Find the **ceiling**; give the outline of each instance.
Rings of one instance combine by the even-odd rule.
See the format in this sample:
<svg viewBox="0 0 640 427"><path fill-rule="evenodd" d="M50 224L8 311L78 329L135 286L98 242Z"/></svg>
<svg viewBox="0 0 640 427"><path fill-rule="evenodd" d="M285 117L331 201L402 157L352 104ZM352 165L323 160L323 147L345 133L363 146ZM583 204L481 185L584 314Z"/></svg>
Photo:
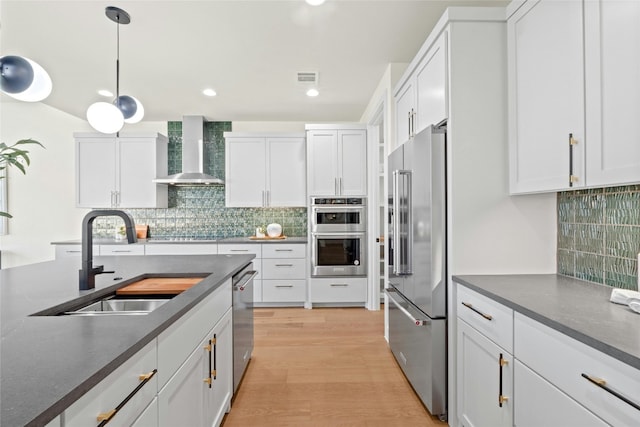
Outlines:
<svg viewBox="0 0 640 427"><path fill-rule="evenodd" d="M87 107L94 102L107 99L97 94L98 89L108 89L115 93L116 25L104 15L105 6L117 6L131 14L131 24L120 26L120 93L136 96L145 106L145 120L156 121L178 120L189 113L203 115L209 120L250 121L299 121L304 122L359 121L388 64L410 62L447 6L504 6L509 1L455 0L370 1L364 0L329 0L322 6L309 6L304 1L238 0L113 1L93 0L60 1L1 0L0 5L0 53L22 55L40 63L50 74L54 85L52 94L43 103L84 119ZM318 71L319 96L311 99L304 94L308 87L297 82L298 71ZM216 89L217 97L206 97L201 92L206 88ZM3 102L12 99L1 94Z"/></svg>

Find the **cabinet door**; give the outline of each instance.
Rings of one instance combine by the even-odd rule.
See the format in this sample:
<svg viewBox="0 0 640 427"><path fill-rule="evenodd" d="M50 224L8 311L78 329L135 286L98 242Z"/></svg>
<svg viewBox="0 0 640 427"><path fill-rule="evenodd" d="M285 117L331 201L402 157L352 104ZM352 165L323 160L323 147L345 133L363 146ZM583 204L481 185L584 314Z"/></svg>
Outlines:
<svg viewBox="0 0 640 427"><path fill-rule="evenodd" d="M91 208L111 208L115 201L116 179L116 145L115 138L98 137L94 138L80 138L76 140L76 207Z"/></svg>
<svg viewBox="0 0 640 427"><path fill-rule="evenodd" d="M396 96L396 118L395 122L396 128L396 136L395 147L399 146L408 140L412 136L411 128L413 120L412 113L414 112L415 104L415 89L413 80L409 80L403 86L400 91Z"/></svg>
<svg viewBox="0 0 640 427"><path fill-rule="evenodd" d="M485 426L513 426L513 408L514 404L512 400L513 368L513 360L511 355L463 321L458 318L457 357L457 402L459 423L464 427ZM500 404L498 399L502 395L509 399ZM501 366L501 357L504 362Z"/></svg>
<svg viewBox="0 0 640 427"><path fill-rule="evenodd" d="M307 132L307 160L308 168L307 174L308 180L308 196L321 196L325 195L330 196L338 194L337 185L338 168L337 159L337 131L329 131L314 130Z"/></svg>
<svg viewBox="0 0 640 427"><path fill-rule="evenodd" d="M268 191L268 206L275 207L281 207L306 206L306 155L304 138L266 138L267 183L266 187Z"/></svg>
<svg viewBox="0 0 640 427"><path fill-rule="evenodd" d="M640 1L600 0L585 2L585 59L587 138L587 185L592 186L616 185L640 181L640 120L640 81L638 73L640 66Z"/></svg>
<svg viewBox="0 0 640 427"><path fill-rule="evenodd" d="M211 353L207 347L211 338L207 335L176 373L158 393L158 410L159 418L158 427L188 426L193 427L208 427L212 425L207 422L205 408L209 384L205 381L209 380L209 364Z"/></svg>
<svg viewBox="0 0 640 427"><path fill-rule="evenodd" d="M157 396L148 407L144 411L137 420L133 423L131 427L158 427L158 401Z"/></svg>
<svg viewBox="0 0 640 427"><path fill-rule="evenodd" d="M230 409L230 405L233 389L233 347L232 324L232 312L230 309L213 329L210 338L215 338L215 342L212 349L212 368L215 372L211 389L206 389L206 405L205 409L206 413L207 426L219 426L222 422L223 417Z"/></svg>
<svg viewBox="0 0 640 427"><path fill-rule="evenodd" d="M225 195L227 207L263 207L266 203L265 184L266 174L265 151L265 139L260 137L239 137L235 138L226 138L225 171Z"/></svg>
<svg viewBox="0 0 640 427"><path fill-rule="evenodd" d="M338 131L338 194L344 196L366 196L366 166L367 162L366 147L367 137L366 130L350 130L346 131Z"/></svg>
<svg viewBox="0 0 640 427"><path fill-rule="evenodd" d="M608 425L589 411L517 360L515 360L514 375L514 391L517 396L517 403L514 407L514 424L520 427L537 427L541 426L552 427L604 427Z"/></svg>
<svg viewBox="0 0 640 427"><path fill-rule="evenodd" d="M159 143L156 138L130 137L120 137L118 141L117 148L118 164L116 181L117 197L117 208L158 208L167 206L167 186L156 184L152 182L160 172L157 167L157 147Z"/></svg>
<svg viewBox="0 0 640 427"><path fill-rule="evenodd" d="M585 140L584 135L584 94L582 1L570 1L540 0L527 2L508 20L509 66L509 114L510 187L511 193L519 193L561 190L569 188L570 166L570 133L579 144L573 146L573 175L578 178L573 187L585 186L584 163Z"/></svg>
<svg viewBox="0 0 640 427"><path fill-rule="evenodd" d="M417 105L415 129L416 133L424 129L430 125L438 123L447 117L446 98L446 34L444 32L431 48L427 54L416 74L416 85Z"/></svg>

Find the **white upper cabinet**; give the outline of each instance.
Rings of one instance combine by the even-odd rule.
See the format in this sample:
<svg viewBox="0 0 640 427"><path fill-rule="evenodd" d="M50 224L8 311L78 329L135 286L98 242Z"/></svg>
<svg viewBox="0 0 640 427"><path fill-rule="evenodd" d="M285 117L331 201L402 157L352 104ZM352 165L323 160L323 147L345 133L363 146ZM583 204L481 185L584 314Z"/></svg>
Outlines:
<svg viewBox="0 0 640 427"><path fill-rule="evenodd" d="M354 126L348 125L307 125L308 185L308 196L362 196L367 194L366 186L367 140L366 127L359 125Z"/></svg>
<svg viewBox="0 0 640 427"><path fill-rule="evenodd" d="M445 35L440 36L428 52L427 55L416 71L415 85L416 87L417 105L415 129L415 133L419 132L429 126L438 123L447 117L446 95L446 76L447 72L446 63L446 42L447 38L445 32Z"/></svg>
<svg viewBox="0 0 640 427"><path fill-rule="evenodd" d="M275 135L225 132L226 158L225 194L227 207L281 207L306 206L306 164L305 141L303 134L289 134Z"/></svg>
<svg viewBox="0 0 640 427"><path fill-rule="evenodd" d="M86 133L74 133L76 144L76 206L86 208L167 208L167 186L153 183L152 180L160 176L167 175L167 138L159 134L122 134L118 137L113 135Z"/></svg>
<svg viewBox="0 0 640 427"><path fill-rule="evenodd" d="M604 186L640 182L640 103L640 9L640 2L633 0L601 0L585 2L585 58L587 143L587 186Z"/></svg>
<svg viewBox="0 0 640 427"><path fill-rule="evenodd" d="M512 193L561 190L585 185L584 164L585 153L584 122L584 94L582 1L570 1L540 0L527 2L508 20L509 102L510 187ZM570 137L578 144L570 145ZM570 184L570 175L574 176L574 182Z"/></svg>
<svg viewBox="0 0 640 427"><path fill-rule="evenodd" d="M637 75L640 64L640 27L636 24L640 19L640 5L637 1L620 0L561 1L546 0L528 0L508 19L510 186L511 193L557 191L585 187L610 186L640 182L640 122L636 119L640 114L640 97L634 95L640 91L640 80Z"/></svg>
<svg viewBox="0 0 640 427"><path fill-rule="evenodd" d="M395 93L396 111L396 147L414 137L419 132L432 124L437 124L448 116L446 99L447 89L446 85L447 71L446 42L447 38L446 31L435 40L413 72L411 76Z"/></svg>

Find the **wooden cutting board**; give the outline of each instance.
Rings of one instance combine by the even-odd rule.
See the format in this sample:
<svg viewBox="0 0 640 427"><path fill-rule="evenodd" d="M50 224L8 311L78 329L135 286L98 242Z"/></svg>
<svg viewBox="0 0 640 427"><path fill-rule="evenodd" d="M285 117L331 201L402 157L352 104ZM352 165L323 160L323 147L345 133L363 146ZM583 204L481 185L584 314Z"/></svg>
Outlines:
<svg viewBox="0 0 640 427"><path fill-rule="evenodd" d="M148 295L152 294L157 295L176 295L182 292L203 280L203 277L192 277L186 278L182 277L170 278L147 278L130 284L117 290L115 294L122 295Z"/></svg>

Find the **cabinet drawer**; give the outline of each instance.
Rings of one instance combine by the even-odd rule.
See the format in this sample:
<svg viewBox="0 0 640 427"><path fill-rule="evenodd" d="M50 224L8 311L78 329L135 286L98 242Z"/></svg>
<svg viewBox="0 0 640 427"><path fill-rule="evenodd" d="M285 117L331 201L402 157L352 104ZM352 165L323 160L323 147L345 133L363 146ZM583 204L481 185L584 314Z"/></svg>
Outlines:
<svg viewBox="0 0 640 427"><path fill-rule="evenodd" d="M514 374L515 394L517 398L515 402L514 425L521 427L537 427L541 426L554 427L607 427L606 423L544 379L515 359L514 364ZM552 409L552 416L549 415Z"/></svg>
<svg viewBox="0 0 640 427"><path fill-rule="evenodd" d="M306 299L306 280L262 280L262 302L304 302Z"/></svg>
<svg viewBox="0 0 640 427"><path fill-rule="evenodd" d="M196 255L201 254L205 255L212 254L214 255L218 253L218 249L217 244L147 244L145 247L145 255Z"/></svg>
<svg viewBox="0 0 640 427"><path fill-rule="evenodd" d="M310 295L312 303L354 302L365 302L367 295L367 278L333 278L331 279L311 279L310 286Z"/></svg>
<svg viewBox="0 0 640 427"><path fill-rule="evenodd" d="M456 308L458 316L504 349L511 353L513 352L513 310L461 285L457 286L457 306Z"/></svg>
<svg viewBox="0 0 640 427"><path fill-rule="evenodd" d="M281 259L262 259L262 279L306 279L306 259L302 259L298 258L294 259Z"/></svg>
<svg viewBox="0 0 640 427"><path fill-rule="evenodd" d="M114 245L100 245L100 256L112 256L135 255L145 255L145 245L139 244L121 244L116 244Z"/></svg>
<svg viewBox="0 0 640 427"><path fill-rule="evenodd" d="M65 257L73 257L75 256L80 257L82 252L82 244L65 244L63 245L55 245L55 258L58 259ZM100 256L100 245L93 245L93 256Z"/></svg>
<svg viewBox="0 0 640 427"><path fill-rule="evenodd" d="M266 243L262 245L262 258L306 258L306 244L289 244L277 243Z"/></svg>
<svg viewBox="0 0 640 427"><path fill-rule="evenodd" d="M258 258L262 258L262 250L260 244L225 244L223 243L218 245L218 254L254 254Z"/></svg>
<svg viewBox="0 0 640 427"><path fill-rule="evenodd" d="M141 383L140 375L152 373L157 367L157 352L156 341L154 340L141 350L78 400L65 411L64 415L66 427L78 426L83 427L99 424L98 415L111 411L123 402ZM157 380L158 374L154 374L141 389L137 391L113 417L108 425L121 426L130 426L152 401L157 393Z"/></svg>
<svg viewBox="0 0 640 427"><path fill-rule="evenodd" d="M584 378L583 374L606 381L604 386L640 406L640 371L580 342L516 312L515 319L515 356L527 366L594 413L612 425L628 426L637 425L640 415L640 410Z"/></svg>
<svg viewBox="0 0 640 427"><path fill-rule="evenodd" d="M225 313L232 306L232 296L231 279L229 279L195 307L158 336L158 377L159 388L163 387L188 357L196 346L205 336L211 328Z"/></svg>

